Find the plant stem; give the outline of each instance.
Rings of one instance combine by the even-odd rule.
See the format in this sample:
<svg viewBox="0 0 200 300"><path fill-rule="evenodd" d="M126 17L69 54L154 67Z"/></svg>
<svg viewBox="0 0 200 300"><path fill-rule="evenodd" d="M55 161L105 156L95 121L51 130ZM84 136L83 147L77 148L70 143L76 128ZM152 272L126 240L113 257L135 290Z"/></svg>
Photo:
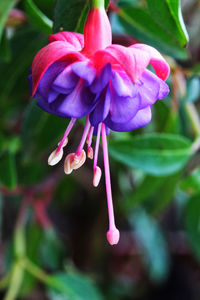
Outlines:
<svg viewBox="0 0 200 300"><path fill-rule="evenodd" d="M24 270L20 263L21 262L17 262L19 261L15 262L12 269L10 278L9 285L7 292L3 300L15 300L18 296L23 279L24 275Z"/></svg>
<svg viewBox="0 0 200 300"><path fill-rule="evenodd" d="M90 0L90 7L93 8L97 8L95 9L100 8L104 8L104 0Z"/></svg>
<svg viewBox="0 0 200 300"><path fill-rule="evenodd" d="M193 128L196 138L199 137L200 137L200 121L199 116L193 103L186 103L185 107L186 109L186 111L190 120L192 128Z"/></svg>

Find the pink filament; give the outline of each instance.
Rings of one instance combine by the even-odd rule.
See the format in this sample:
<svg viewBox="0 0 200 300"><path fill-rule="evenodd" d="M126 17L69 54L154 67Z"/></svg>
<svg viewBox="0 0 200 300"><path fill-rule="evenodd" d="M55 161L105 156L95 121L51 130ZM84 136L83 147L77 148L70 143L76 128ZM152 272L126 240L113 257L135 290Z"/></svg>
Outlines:
<svg viewBox="0 0 200 300"><path fill-rule="evenodd" d="M65 140L69 134L74 125L76 121L76 119L74 118L72 118L68 125L68 126L65 132L61 141L60 142L58 147L56 151L58 153L60 150Z"/></svg>
<svg viewBox="0 0 200 300"><path fill-rule="evenodd" d="M119 232L116 227L115 224L114 211L113 207L112 194L111 188L110 171L109 164L108 151L106 133L105 124L102 123L102 141L103 149L104 163L105 175L105 179L107 198L108 211L109 221L109 230L107 233L107 237L108 241L111 245L116 244L118 243L119 237Z"/></svg>
<svg viewBox="0 0 200 300"><path fill-rule="evenodd" d="M91 125L90 130L88 134L88 147L90 147L92 143L92 139L93 135L94 127L93 128Z"/></svg>
<svg viewBox="0 0 200 300"><path fill-rule="evenodd" d="M94 162L93 169L95 170L97 165L98 157L99 146L100 140L101 126L101 122L98 126L97 135L95 149Z"/></svg>
<svg viewBox="0 0 200 300"><path fill-rule="evenodd" d="M76 154L78 156L80 155L85 143L88 133L88 132L90 128L89 116L87 116L85 125L83 134L79 145L77 149Z"/></svg>

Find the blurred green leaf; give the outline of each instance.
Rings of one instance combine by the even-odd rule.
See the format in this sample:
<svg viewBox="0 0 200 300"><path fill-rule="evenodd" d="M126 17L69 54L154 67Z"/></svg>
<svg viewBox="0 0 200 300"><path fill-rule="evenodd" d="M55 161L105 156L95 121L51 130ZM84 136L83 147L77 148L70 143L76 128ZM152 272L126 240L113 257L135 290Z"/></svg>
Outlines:
<svg viewBox="0 0 200 300"><path fill-rule="evenodd" d="M9 188L11 188L11 189L15 187L17 183L17 179L16 160L15 154L11 152L9 151L10 150L6 151L0 155L0 184L4 185Z"/></svg>
<svg viewBox="0 0 200 300"><path fill-rule="evenodd" d="M9 63L5 63L1 62L0 65L1 72L0 75L0 102L2 115L7 116L8 120L8 112L12 112L11 116L13 120L16 116L16 110L20 105L24 108L27 104L27 100L24 101L24 94L26 98L29 93L29 89L28 82L27 78L32 61L34 56L40 47L44 45L44 40L46 43L46 37L42 34L34 30L28 26L25 28L18 28L13 36L10 41L12 53L12 58ZM8 82L8 77L9 79L9 85ZM0 118L0 122L2 121Z"/></svg>
<svg viewBox="0 0 200 300"><path fill-rule="evenodd" d="M11 9L12 9L17 1L15 0L3 0L5 1L1 1L0 10L0 41L2 36L4 26L7 18Z"/></svg>
<svg viewBox="0 0 200 300"><path fill-rule="evenodd" d="M45 230L43 236L42 243L40 248L41 258L45 266L51 269L55 269L61 267L62 258L63 256L64 250L63 246L54 229L52 228Z"/></svg>
<svg viewBox="0 0 200 300"><path fill-rule="evenodd" d="M165 177L158 177L147 175L146 175L144 179L138 187L133 190L133 191L126 201L125 200L124 206L126 209L130 209L132 206L140 203L149 197L153 194L154 194L156 190L160 187L165 179Z"/></svg>
<svg viewBox="0 0 200 300"><path fill-rule="evenodd" d="M185 208L185 224L189 241L191 245L195 255L200 261L200 200L199 202L200 197L200 193L198 193L188 199L188 203Z"/></svg>
<svg viewBox="0 0 200 300"><path fill-rule="evenodd" d="M185 191L190 194L200 192L200 170L199 168L193 171L193 172L183 179L182 183L181 184L181 188Z"/></svg>
<svg viewBox="0 0 200 300"><path fill-rule="evenodd" d="M63 292L58 292L55 290L51 289L50 288L48 293L51 300L83 300L98 300L102 299L100 293L94 283L87 277L86 276L74 271L71 271L67 273L59 273L53 276L52 275L52 279L56 280L56 283L60 291L61 290L63 289Z"/></svg>
<svg viewBox="0 0 200 300"><path fill-rule="evenodd" d="M169 257L167 244L164 237L160 227L156 220L150 217L143 209L139 208L134 210L134 212L129 215L129 221L134 231L135 236L142 253L142 258L149 272L149 275L152 280L157 282L162 281L166 279L169 271Z"/></svg>
<svg viewBox="0 0 200 300"><path fill-rule="evenodd" d="M40 10L34 3L32 0L25 0L24 4L25 10L25 11L30 22L38 29L43 32L47 34L51 34L52 32L52 30L53 22L42 12Z"/></svg>
<svg viewBox="0 0 200 300"><path fill-rule="evenodd" d="M0 195L0 240L1 242L2 234L2 225L3 217L2 219L3 215L3 198L1 194Z"/></svg>
<svg viewBox="0 0 200 300"><path fill-rule="evenodd" d="M33 99L27 107L24 120L23 126L22 141L23 145L27 147L27 155L32 155L42 151L50 149L52 147L56 147L57 143L64 132L67 126L69 121L68 119L60 118L58 116L47 113L42 110L36 104L35 98Z"/></svg>
<svg viewBox="0 0 200 300"><path fill-rule="evenodd" d="M71 31L83 33L84 24L88 13L89 9L88 1L82 0L57 0L55 8L54 20L53 31L55 33L61 31ZM105 8L107 8L109 4L109 0L105 0Z"/></svg>
<svg viewBox="0 0 200 300"><path fill-rule="evenodd" d="M184 101L187 102L193 102L197 101L200 97L200 81L199 77L192 77L188 79L187 82L186 96L184 97Z"/></svg>
<svg viewBox="0 0 200 300"><path fill-rule="evenodd" d="M149 213L154 214L154 215L159 213L167 207L171 202L174 198L175 192L178 186L180 179L182 175L182 172L178 172L170 176L163 178L163 182L152 196L151 198L146 200L145 205Z"/></svg>
<svg viewBox="0 0 200 300"><path fill-rule="evenodd" d="M154 19L156 23L158 23L160 27L164 29L171 37L171 39L176 39L177 42L182 46L186 46L187 43L189 38L185 26L182 15L180 4L180 0L164 0L160 1L156 0L147 0L148 5L148 9L151 15Z"/></svg>
<svg viewBox="0 0 200 300"><path fill-rule="evenodd" d="M77 31L78 28L80 32L83 32L83 28L84 27L80 28L80 24L84 24L83 18L87 17L85 13L88 9L88 5L86 1L84 0L67 0L69 1L63 0L58 0L55 7L55 11L53 28L53 32L55 33L61 31Z"/></svg>
<svg viewBox="0 0 200 300"><path fill-rule="evenodd" d="M124 29L126 33L130 34L134 38L151 45L155 47L162 52L173 57L181 59L187 59L187 51L177 44L177 40L157 23L152 15L148 11L148 10L137 7L131 6L127 6L121 8L118 13L118 17L115 19L115 23L119 22ZM114 31L115 33L115 29L113 27Z"/></svg>
<svg viewBox="0 0 200 300"><path fill-rule="evenodd" d="M9 41L6 34L6 31L4 30L2 35L2 39L0 41L0 59L1 59L6 62L9 62L11 58L11 51Z"/></svg>
<svg viewBox="0 0 200 300"><path fill-rule="evenodd" d="M181 136L176 135L164 134L144 134L146 135L136 136L123 141L117 140L110 141L109 146L109 151L112 157L121 162L124 163L130 167L137 168L142 170L148 174L159 176L172 174L183 168L191 154L191 149L190 151L191 144L189 140Z"/></svg>
<svg viewBox="0 0 200 300"><path fill-rule="evenodd" d="M42 240L42 233L43 233L40 226L33 223L30 223L30 224L27 229L26 236L27 252L27 256L31 261L39 266L41 265L41 261L40 257L39 248L43 241ZM29 294L34 288L36 284L37 280L30 272L26 271L25 270L25 275L23 279L23 283L21 288L20 295L22 297L28 296Z"/></svg>

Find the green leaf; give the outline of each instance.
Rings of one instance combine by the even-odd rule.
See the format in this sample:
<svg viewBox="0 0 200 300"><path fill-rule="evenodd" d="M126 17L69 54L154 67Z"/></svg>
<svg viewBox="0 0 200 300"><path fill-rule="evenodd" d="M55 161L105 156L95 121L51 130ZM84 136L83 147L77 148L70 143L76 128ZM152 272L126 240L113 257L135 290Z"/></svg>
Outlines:
<svg viewBox="0 0 200 300"><path fill-rule="evenodd" d="M2 35L2 39L0 41L0 57L3 61L8 62L10 61L11 57L11 51L9 41L7 38L6 32L5 29Z"/></svg>
<svg viewBox="0 0 200 300"><path fill-rule="evenodd" d="M190 194L200 192L200 170L199 168L195 170L190 174L186 177L184 179L181 184L181 188L185 191Z"/></svg>
<svg viewBox="0 0 200 300"><path fill-rule="evenodd" d="M17 1L15 0L7 0L5 1L1 1L0 10L0 41L2 36L4 26L10 11L14 6Z"/></svg>
<svg viewBox="0 0 200 300"><path fill-rule="evenodd" d="M9 188L11 188L11 189L15 187L17 183L17 174L15 158L15 154L9 151L5 151L4 153L0 155L0 184L4 185Z"/></svg>
<svg viewBox="0 0 200 300"><path fill-rule="evenodd" d="M162 52L173 57L181 59L187 59L187 51L180 46L177 42L176 38L172 36L156 22L151 14L147 10L137 7L131 6L127 6L120 9L118 13L118 16L115 21L116 25L119 21L125 32L142 42L144 42L153 46Z"/></svg>
<svg viewBox="0 0 200 300"><path fill-rule="evenodd" d="M27 15L30 22L37 28L43 32L47 34L51 34L52 32L52 30L53 22L44 14L42 12L34 3L32 0L25 0L24 7L25 5L25 11Z"/></svg>
<svg viewBox="0 0 200 300"><path fill-rule="evenodd" d="M61 31L76 31L83 32L83 25L87 14L86 13L88 10L88 5L86 1L84 0L59 0L56 2L55 11L53 29L54 34L55 33ZM79 25L82 24L81 26Z"/></svg>
<svg viewBox="0 0 200 300"><path fill-rule="evenodd" d="M142 258L149 272L150 278L154 281L161 281L165 280L168 274L169 270L169 257L167 245L160 227L156 220L149 216L147 214L143 209L139 208L134 210L134 213L129 214L129 221L134 231L134 233L142 254Z"/></svg>
<svg viewBox="0 0 200 300"><path fill-rule="evenodd" d="M94 283L87 277L79 273L74 271L71 271L67 273L59 273L53 276L51 276L53 281L55 282L51 281L54 285L58 285L56 290L52 289L49 289L49 293L48 293L51 300L83 300L81 299L88 300L98 300L102 299L102 298L99 291ZM57 291L60 290L60 292Z"/></svg>
<svg viewBox="0 0 200 300"><path fill-rule="evenodd" d="M186 214L185 220L185 224L189 241L196 256L199 260L200 262L200 200L199 202L200 197L200 193L198 193L188 199L188 203L185 208L185 216Z"/></svg>
<svg viewBox="0 0 200 300"><path fill-rule="evenodd" d="M0 241L2 238L2 231L3 217L3 198L1 194L0 195Z"/></svg>
<svg viewBox="0 0 200 300"><path fill-rule="evenodd" d="M176 39L177 42L182 46L186 46L187 43L189 38L186 30L181 11L180 2L180 0L164 0L160 1L156 0L147 0L148 5L148 9L151 15L154 19L156 23L158 23L160 27L164 29L170 36L171 34L171 39Z"/></svg>
<svg viewBox="0 0 200 300"><path fill-rule="evenodd" d="M151 197L164 181L165 177L158 177L147 175L143 180L139 186L133 190L133 191L124 204L125 209L129 210L131 207L142 202L143 201L148 198Z"/></svg>
<svg viewBox="0 0 200 300"><path fill-rule="evenodd" d="M71 31L83 33L84 24L88 13L89 9L88 1L84 0L57 0L55 8L54 20L53 31L55 33L61 31ZM109 0L105 0L105 8L107 9L109 4Z"/></svg>
<svg viewBox="0 0 200 300"><path fill-rule="evenodd" d="M186 96L184 97L184 101L187 102L193 102L197 101L200 97L200 81L199 77L192 77L188 79L187 82Z"/></svg>
<svg viewBox="0 0 200 300"><path fill-rule="evenodd" d="M45 266L51 269L55 269L61 267L62 255L63 257L64 250L63 246L56 233L53 228L52 228L45 230L43 236L43 241L40 248L41 258Z"/></svg>
<svg viewBox="0 0 200 300"><path fill-rule="evenodd" d="M191 144L189 140L181 136L176 135L164 134L146 134L142 136L136 136L123 141L117 140L111 141L109 144L109 151L112 157L121 162L131 167L140 169L149 174L159 176L172 174L183 168L191 154Z"/></svg>

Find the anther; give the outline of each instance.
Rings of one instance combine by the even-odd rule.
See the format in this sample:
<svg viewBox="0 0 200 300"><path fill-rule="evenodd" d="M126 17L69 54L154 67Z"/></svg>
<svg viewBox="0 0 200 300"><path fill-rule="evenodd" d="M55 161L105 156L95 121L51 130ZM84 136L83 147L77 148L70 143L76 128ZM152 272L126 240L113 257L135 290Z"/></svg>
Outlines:
<svg viewBox="0 0 200 300"><path fill-rule="evenodd" d="M102 172L101 170L97 165L93 172L93 186L96 187L98 186L101 178Z"/></svg>
<svg viewBox="0 0 200 300"><path fill-rule="evenodd" d="M50 166L54 166L55 165L62 159L63 153L63 148L61 148L58 152L57 149L53 151L50 155L48 159L48 163Z"/></svg>
<svg viewBox="0 0 200 300"><path fill-rule="evenodd" d="M88 146L87 153L87 157L91 159L93 159L93 148L90 146Z"/></svg>

